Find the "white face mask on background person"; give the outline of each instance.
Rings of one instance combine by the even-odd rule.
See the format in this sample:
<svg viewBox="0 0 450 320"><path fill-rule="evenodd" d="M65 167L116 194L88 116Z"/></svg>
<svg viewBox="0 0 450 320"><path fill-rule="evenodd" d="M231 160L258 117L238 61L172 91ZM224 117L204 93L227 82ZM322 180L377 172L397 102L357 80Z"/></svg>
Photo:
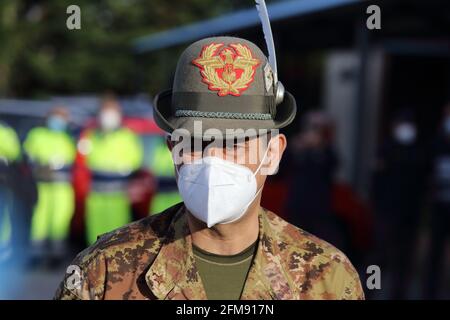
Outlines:
<svg viewBox="0 0 450 320"><path fill-rule="evenodd" d="M253 172L245 166L216 157L210 156L196 160L190 164L184 164L178 172L178 188L185 205L190 212L198 219L206 223L209 228L217 224L225 224L234 222L241 218L245 213L250 205L261 191L262 187L257 190L257 185L256 176L262 165L267 154L268 147L260 164L255 172Z"/></svg>
<svg viewBox="0 0 450 320"><path fill-rule="evenodd" d="M102 129L106 131L111 131L116 129L120 127L122 119L120 113L116 111L112 110L105 110L100 113L99 118L99 122Z"/></svg>
<svg viewBox="0 0 450 320"><path fill-rule="evenodd" d="M396 141L402 144L410 144L415 142L417 133L414 125L407 123L403 123L405 124L400 124L395 127L394 132L394 137Z"/></svg>

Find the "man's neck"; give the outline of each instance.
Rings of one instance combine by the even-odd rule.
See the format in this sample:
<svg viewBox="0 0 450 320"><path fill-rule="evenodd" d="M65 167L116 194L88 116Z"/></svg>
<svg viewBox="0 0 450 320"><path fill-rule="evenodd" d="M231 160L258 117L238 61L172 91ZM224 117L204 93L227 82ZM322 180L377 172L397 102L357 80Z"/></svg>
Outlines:
<svg viewBox="0 0 450 320"><path fill-rule="evenodd" d="M260 208L260 199L258 197L243 216L242 218L235 222L227 224L220 224L216 225L211 228L207 228L205 223L197 219L188 212L188 222L192 237L193 244L205 251L220 255L233 255L241 252L250 246L258 239L259 229L259 221L258 216Z"/></svg>

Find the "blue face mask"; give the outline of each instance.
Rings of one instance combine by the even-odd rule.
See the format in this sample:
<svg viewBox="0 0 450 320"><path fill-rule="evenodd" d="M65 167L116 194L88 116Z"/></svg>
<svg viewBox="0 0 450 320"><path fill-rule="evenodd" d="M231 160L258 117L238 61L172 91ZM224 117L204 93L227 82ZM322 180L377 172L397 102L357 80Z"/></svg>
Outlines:
<svg viewBox="0 0 450 320"><path fill-rule="evenodd" d="M50 116L47 121L47 127L52 130L57 131L65 131L67 127L67 123L66 120L59 116Z"/></svg>

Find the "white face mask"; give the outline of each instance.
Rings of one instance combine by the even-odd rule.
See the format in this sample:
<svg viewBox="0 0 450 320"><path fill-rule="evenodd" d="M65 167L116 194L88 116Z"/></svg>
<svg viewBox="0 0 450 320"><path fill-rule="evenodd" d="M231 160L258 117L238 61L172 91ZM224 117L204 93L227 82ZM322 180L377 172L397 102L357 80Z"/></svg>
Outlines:
<svg viewBox="0 0 450 320"><path fill-rule="evenodd" d="M405 123L407 124L401 124L396 127L394 131L394 136L396 140L400 143L405 144L410 144L414 142L416 138L416 129L413 125L409 124Z"/></svg>
<svg viewBox="0 0 450 320"><path fill-rule="evenodd" d="M225 224L233 222L241 218L245 213L250 205L260 192L262 188L257 189L257 182L255 176L260 169L267 154L268 147L266 152L257 170L253 172L247 167L216 157L206 157L197 160L190 164L184 164L181 168L178 174L178 185L179 191L188 210L198 219L206 223L209 228L217 224Z"/></svg>
<svg viewBox="0 0 450 320"><path fill-rule="evenodd" d="M118 112L111 110L101 111L99 118L100 125L103 130L108 131L114 130L118 128L120 126L121 122L121 116Z"/></svg>

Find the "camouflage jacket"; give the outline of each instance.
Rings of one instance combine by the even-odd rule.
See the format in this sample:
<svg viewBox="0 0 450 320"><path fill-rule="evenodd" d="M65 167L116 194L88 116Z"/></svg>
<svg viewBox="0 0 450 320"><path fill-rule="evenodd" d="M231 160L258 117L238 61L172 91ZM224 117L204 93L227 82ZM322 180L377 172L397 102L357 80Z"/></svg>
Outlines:
<svg viewBox="0 0 450 320"><path fill-rule="evenodd" d="M206 299L205 291L195 265L185 207L179 204L158 215L145 218L103 236L91 247L80 253L73 262L78 278L74 279L74 273L67 275L56 292L55 299ZM245 283L241 299L363 299L364 295L357 273L345 255L329 244L288 223L269 211L261 209L259 215L260 229L258 247Z"/></svg>

